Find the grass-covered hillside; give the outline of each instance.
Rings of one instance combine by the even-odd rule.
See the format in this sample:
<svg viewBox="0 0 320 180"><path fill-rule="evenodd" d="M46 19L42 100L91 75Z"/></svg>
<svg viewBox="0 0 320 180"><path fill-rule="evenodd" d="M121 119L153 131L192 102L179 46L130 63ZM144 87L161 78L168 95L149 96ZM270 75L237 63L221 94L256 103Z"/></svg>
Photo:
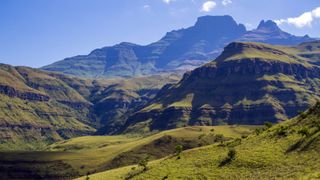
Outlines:
<svg viewBox="0 0 320 180"><path fill-rule="evenodd" d="M320 99L320 70L319 66L313 63L309 59L298 55L305 51L299 47L295 47L275 46L261 43L241 42L234 42L225 47L224 52L214 61L185 74L183 79L179 83L169 86L164 87L152 101L140 111L130 116L120 132L128 132L142 129L148 131L168 129L190 125L244 124L262 124L267 121L275 123L295 116L300 111L305 110Z"/></svg>
<svg viewBox="0 0 320 180"><path fill-rule="evenodd" d="M319 150L320 146L320 103L317 103L315 106L304 112L292 119L273 126L269 124L261 130L257 130L248 137L225 143L216 143L216 144L184 151L180 154L169 156L160 160L144 163L140 163L140 166L129 166L100 173L88 176L92 180L107 179L204 179L316 179L320 178L320 172L319 168L320 162ZM80 178L85 179L86 177Z"/></svg>
<svg viewBox="0 0 320 180"><path fill-rule="evenodd" d="M147 136L135 135L103 136L87 136L75 138L58 142L46 147L45 151L23 152L4 152L0 153L0 176L11 179L20 178L51 178L55 179L60 178L69 179L72 177L77 177L102 171L128 165L133 165L146 158L150 160L154 160L165 157L171 154L174 154L178 145L182 145L184 149L189 149L219 142L226 142L238 138L246 136L251 133L258 127L254 126L217 126L215 127L188 127L166 131L155 134L145 135Z"/></svg>
<svg viewBox="0 0 320 180"><path fill-rule="evenodd" d="M60 79L42 71L24 67L14 67L7 65L0 65L0 118L0 149L4 150L19 149L27 149L35 147L40 148L44 144L76 136L92 134L95 130L89 116L91 103L74 89Z"/></svg>
<svg viewBox="0 0 320 180"><path fill-rule="evenodd" d="M129 79L121 79L111 80L99 79L95 80L87 79L81 79L60 74L47 72L26 67L15 67L8 65L0 64L0 150L15 150L42 149L44 145L50 143L73 137L93 134L99 128L107 124L109 129L122 122L120 117L128 114L141 106L154 96L159 89L166 83L173 83L178 81L179 76L173 75L158 75L150 77L145 77Z"/></svg>

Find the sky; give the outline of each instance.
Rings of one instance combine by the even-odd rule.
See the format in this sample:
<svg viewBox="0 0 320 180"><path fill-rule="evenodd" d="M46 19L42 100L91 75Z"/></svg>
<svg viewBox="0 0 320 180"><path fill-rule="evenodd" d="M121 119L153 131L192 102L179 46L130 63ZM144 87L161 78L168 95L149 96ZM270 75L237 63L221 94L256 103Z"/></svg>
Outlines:
<svg viewBox="0 0 320 180"><path fill-rule="evenodd" d="M237 22L245 25L249 29L255 28L261 20L275 20L283 30L296 35L303 35L307 34L313 37L320 37L320 0L23 0L0 0L0 63L36 67L40 67L68 57L89 53L94 49L113 45L122 42L130 42L144 45L159 40L167 32L176 29L186 28L193 25L198 17L206 15L231 15Z"/></svg>

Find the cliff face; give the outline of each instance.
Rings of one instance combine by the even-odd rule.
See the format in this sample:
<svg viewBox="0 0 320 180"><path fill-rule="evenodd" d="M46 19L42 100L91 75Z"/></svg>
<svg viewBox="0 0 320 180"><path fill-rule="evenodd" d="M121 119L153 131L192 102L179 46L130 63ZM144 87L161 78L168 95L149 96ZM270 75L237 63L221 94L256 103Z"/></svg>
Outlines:
<svg viewBox="0 0 320 180"><path fill-rule="evenodd" d="M236 42L227 46L222 54L214 61L185 74L182 80L177 84L167 87L160 91L155 99L145 108L128 118L126 125L120 130L125 132L133 130L137 127L146 126L151 130L160 130L189 125L243 124L262 124L267 121L272 122L278 122L297 115L298 111L306 109L319 100L320 70L318 66L310 64L307 60L291 53L284 47L255 43L244 43Z"/></svg>

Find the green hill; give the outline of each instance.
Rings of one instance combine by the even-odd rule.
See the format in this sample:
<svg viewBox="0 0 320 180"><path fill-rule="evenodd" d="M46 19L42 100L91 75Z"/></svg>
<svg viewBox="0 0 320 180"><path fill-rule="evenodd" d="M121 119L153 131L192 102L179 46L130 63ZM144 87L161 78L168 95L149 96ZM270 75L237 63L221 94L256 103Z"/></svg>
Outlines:
<svg viewBox="0 0 320 180"><path fill-rule="evenodd" d="M138 163L142 159L147 157L151 160L159 159L174 153L176 145L182 145L186 149L203 146L217 142L224 142L250 134L252 130L258 128L255 126L218 126L214 127L188 127L166 131L155 134L151 134L147 136L130 135L110 136L87 136L75 138L58 142L46 147L46 151L12 152L4 152L0 153L0 176L12 179L21 178L51 178L55 179L60 178L68 179L85 175L88 173L100 172L106 170Z"/></svg>
<svg viewBox="0 0 320 180"><path fill-rule="evenodd" d="M258 179L316 179L320 178L320 173L319 169L320 159L318 150L320 147L320 103L317 103L315 106L296 117L271 127L265 128L243 139L237 139L232 142L226 143L217 143L217 144L185 151L181 154L179 159L175 156L171 156L155 161L150 162L147 166L147 170L143 170L142 167L132 166L125 167L95 174L89 176L90 179L124 179L130 177L130 179Z"/></svg>
<svg viewBox="0 0 320 180"><path fill-rule="evenodd" d="M89 135L95 133L97 128L104 127L111 131L113 127L122 123L121 116L126 115L145 104L150 98L154 97L156 93L164 84L177 82L180 76L172 75L159 75L129 79L117 79L111 80L99 79L95 80L78 78L55 73L51 73L26 67L15 67L8 65L0 64L0 139L0 150L15 150L42 149L44 145L50 143L78 136Z"/></svg>
<svg viewBox="0 0 320 180"><path fill-rule="evenodd" d="M118 132L128 132L140 130L151 131L168 129L190 125L244 124L262 124L267 121L275 123L295 116L300 111L305 110L319 100L320 67L308 59L299 55L304 51L301 46L297 47L275 46L260 43L234 42L225 47L225 51L215 60L184 75L183 79L179 83L169 86L165 86L151 102L141 110L132 115L127 119L126 124Z"/></svg>

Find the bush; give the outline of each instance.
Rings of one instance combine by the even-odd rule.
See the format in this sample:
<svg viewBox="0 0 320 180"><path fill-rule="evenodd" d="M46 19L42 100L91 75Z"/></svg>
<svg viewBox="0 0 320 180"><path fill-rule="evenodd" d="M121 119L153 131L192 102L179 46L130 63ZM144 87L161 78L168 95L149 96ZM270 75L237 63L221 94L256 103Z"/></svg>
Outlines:
<svg viewBox="0 0 320 180"><path fill-rule="evenodd" d="M147 170L148 160L149 158L148 157L143 159L138 162L138 166L142 167L144 172L145 171Z"/></svg>
<svg viewBox="0 0 320 180"><path fill-rule="evenodd" d="M264 124L268 130L270 128L274 125L271 123L271 122L265 122Z"/></svg>
<svg viewBox="0 0 320 180"><path fill-rule="evenodd" d="M243 139L245 139L249 136L247 135L241 135L242 140Z"/></svg>
<svg viewBox="0 0 320 180"><path fill-rule="evenodd" d="M284 126L279 126L281 127L277 129L277 135L282 136L287 136L288 132L287 131L288 128Z"/></svg>
<svg viewBox="0 0 320 180"><path fill-rule="evenodd" d="M230 148L232 149L229 149L227 156L220 164L219 167L220 165L220 167L230 163L234 160L235 160L236 156L236 154L237 154L235 149L234 148Z"/></svg>
<svg viewBox="0 0 320 180"><path fill-rule="evenodd" d="M233 160L235 159L236 155L236 150L234 149L230 149L228 153L228 159Z"/></svg>
<svg viewBox="0 0 320 180"><path fill-rule="evenodd" d="M309 129L305 127L301 128L298 132L298 134L302 135L303 136L308 137L310 134Z"/></svg>
<svg viewBox="0 0 320 180"><path fill-rule="evenodd" d="M264 130L260 128L256 128L255 130L255 134L258 135L262 133L263 131Z"/></svg>
<svg viewBox="0 0 320 180"><path fill-rule="evenodd" d="M183 150L183 146L181 145L177 145L175 148L176 155L178 156L178 159L180 159L180 155Z"/></svg>

